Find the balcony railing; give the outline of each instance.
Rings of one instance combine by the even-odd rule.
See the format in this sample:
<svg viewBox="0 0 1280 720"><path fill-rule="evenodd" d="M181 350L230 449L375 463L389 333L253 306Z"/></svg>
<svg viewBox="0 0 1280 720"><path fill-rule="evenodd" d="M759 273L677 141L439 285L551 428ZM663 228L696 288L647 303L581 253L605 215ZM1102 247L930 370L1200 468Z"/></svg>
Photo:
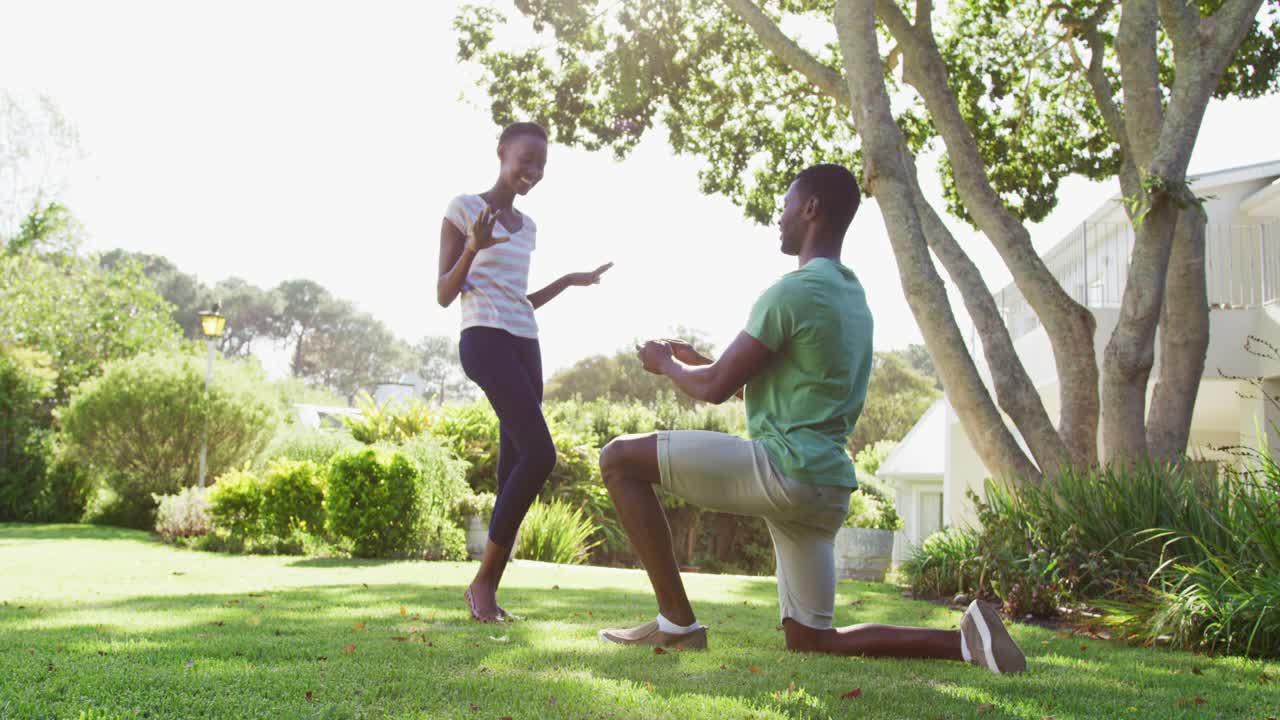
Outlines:
<svg viewBox="0 0 1280 720"><path fill-rule="evenodd" d="M1280 221L1254 225L1209 225L1206 229L1206 268L1207 296L1211 308L1253 308L1280 300ZM1134 242L1133 228L1128 224L1110 223L1087 223L1081 225L1043 258L1048 269L1072 298L1088 307L1097 309L1118 308L1122 299ZM996 303L1014 340L1039 327L1040 322L1016 286L1010 284L994 295Z"/></svg>

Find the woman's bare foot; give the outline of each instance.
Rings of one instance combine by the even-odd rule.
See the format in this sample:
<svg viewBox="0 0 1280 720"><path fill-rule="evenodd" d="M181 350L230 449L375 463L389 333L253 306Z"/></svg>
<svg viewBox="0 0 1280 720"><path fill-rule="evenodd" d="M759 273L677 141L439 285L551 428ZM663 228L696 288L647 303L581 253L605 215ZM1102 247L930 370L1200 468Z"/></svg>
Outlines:
<svg viewBox="0 0 1280 720"><path fill-rule="evenodd" d="M485 586L478 581L474 581L467 590L464 596L468 604L473 619L482 622L501 622L505 620L506 613L497 606L495 588Z"/></svg>

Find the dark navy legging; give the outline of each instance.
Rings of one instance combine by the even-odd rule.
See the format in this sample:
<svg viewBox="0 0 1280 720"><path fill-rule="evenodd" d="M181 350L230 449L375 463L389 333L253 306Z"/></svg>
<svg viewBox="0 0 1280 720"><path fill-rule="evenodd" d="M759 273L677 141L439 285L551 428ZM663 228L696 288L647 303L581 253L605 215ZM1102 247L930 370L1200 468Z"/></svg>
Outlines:
<svg viewBox="0 0 1280 720"><path fill-rule="evenodd" d="M545 484L556 463L555 447L541 409L543 387L540 348L537 340L515 336L503 330L485 327L472 327L463 330L460 343L460 359L466 375L481 387L498 417L500 424L500 449L497 473L497 497L489 528L490 540L501 547L511 548L516 532L531 505Z"/></svg>

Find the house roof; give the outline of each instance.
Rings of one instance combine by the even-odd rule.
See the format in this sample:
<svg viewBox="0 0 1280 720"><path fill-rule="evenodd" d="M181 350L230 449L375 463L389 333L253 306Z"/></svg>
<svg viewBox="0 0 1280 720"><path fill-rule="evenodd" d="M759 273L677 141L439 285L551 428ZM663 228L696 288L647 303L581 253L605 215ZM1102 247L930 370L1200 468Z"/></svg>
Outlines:
<svg viewBox="0 0 1280 720"><path fill-rule="evenodd" d="M884 479L907 478L918 478L924 476L942 477L944 473L946 440L946 398L940 398L931 405L878 469L876 475Z"/></svg>
<svg viewBox="0 0 1280 720"><path fill-rule="evenodd" d="M1240 209L1256 217L1268 217L1280 215L1280 179L1277 179L1267 186L1256 192L1244 200L1240 205Z"/></svg>
<svg viewBox="0 0 1280 720"><path fill-rule="evenodd" d="M1265 162L1188 175L1188 180L1193 191L1198 192L1221 186L1270 178L1280 178L1280 159ZM1092 224L1106 221L1120 209L1121 194L1117 193L1102 203L1085 218L1084 224ZM1075 236L1073 231L1043 252L1042 256L1049 256L1065 243L1073 242ZM1126 215L1122 222L1129 222Z"/></svg>

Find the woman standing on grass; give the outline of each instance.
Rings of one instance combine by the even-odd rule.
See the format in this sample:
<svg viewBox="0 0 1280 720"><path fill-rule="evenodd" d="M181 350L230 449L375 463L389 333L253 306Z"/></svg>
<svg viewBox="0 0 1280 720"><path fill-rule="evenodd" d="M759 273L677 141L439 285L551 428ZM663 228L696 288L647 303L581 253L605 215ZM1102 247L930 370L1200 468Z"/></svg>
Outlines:
<svg viewBox="0 0 1280 720"><path fill-rule="evenodd" d="M546 130L534 123L517 123L504 129L498 142L499 175L491 190L477 195L462 194L450 202L442 225L437 293L440 306L447 307L461 295L462 319L460 358L466 375L482 388L500 421L500 452L497 473L497 498L489 529L489 537L479 570L465 594L472 617L483 622L503 621L512 617L497 604L496 593L520 524L554 468L557 454L541 408L543 385L540 350L534 312L570 286L592 286L612 264L606 264L593 271L567 274L539 291L527 293L531 254L536 246L536 226L531 218L513 208L514 196L527 194L543 177L548 143Z"/></svg>

